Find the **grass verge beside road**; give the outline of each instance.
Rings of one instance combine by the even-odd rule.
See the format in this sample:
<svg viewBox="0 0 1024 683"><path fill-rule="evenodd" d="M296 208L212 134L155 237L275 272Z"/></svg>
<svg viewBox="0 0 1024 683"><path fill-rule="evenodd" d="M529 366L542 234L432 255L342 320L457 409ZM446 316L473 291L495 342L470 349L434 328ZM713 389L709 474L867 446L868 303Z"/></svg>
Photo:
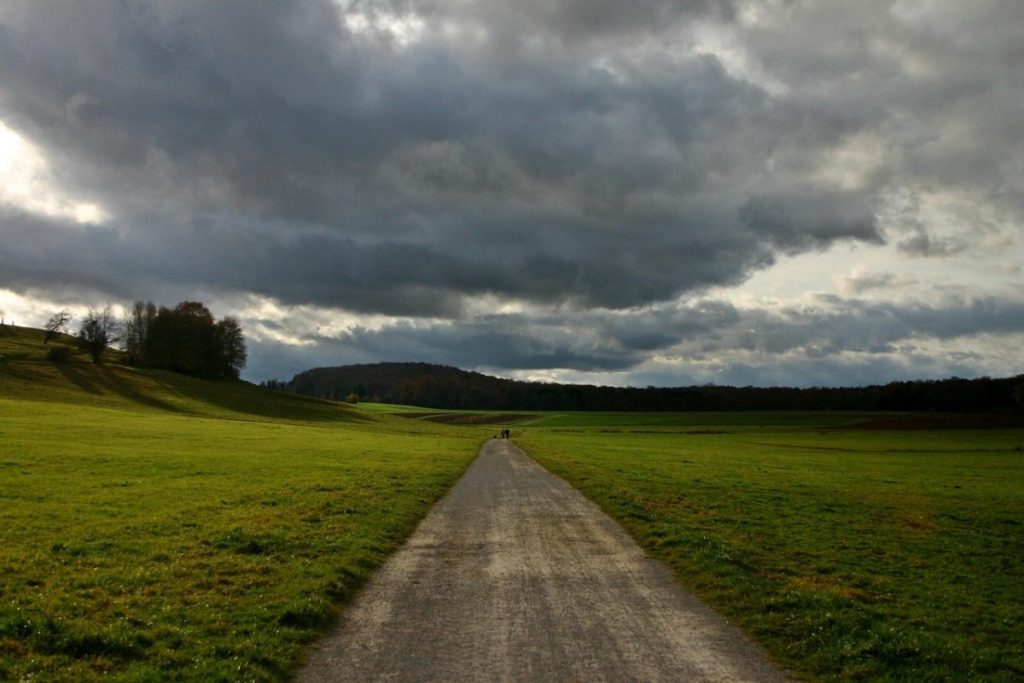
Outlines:
<svg viewBox="0 0 1024 683"><path fill-rule="evenodd" d="M432 424L364 414L332 404L262 391L243 383L198 381L161 372L0 360L0 680L244 681L286 680L308 642L324 630L345 600L463 472L483 440L479 433Z"/></svg>
<svg viewBox="0 0 1024 683"><path fill-rule="evenodd" d="M933 431L853 430L828 428L850 422L850 416L806 415L708 415L702 427L699 413L675 418L667 414L552 419L550 427L515 429L515 440L545 467L564 478L621 522L649 553L667 563L685 585L754 635L783 665L811 678L858 680L1018 681L1024 674L1024 498L1024 430Z"/></svg>

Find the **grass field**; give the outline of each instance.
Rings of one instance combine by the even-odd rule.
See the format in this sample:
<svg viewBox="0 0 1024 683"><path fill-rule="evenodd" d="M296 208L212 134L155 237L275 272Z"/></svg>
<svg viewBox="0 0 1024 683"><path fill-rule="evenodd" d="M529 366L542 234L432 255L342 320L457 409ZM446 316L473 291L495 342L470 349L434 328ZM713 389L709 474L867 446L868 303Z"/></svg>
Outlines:
<svg viewBox="0 0 1024 683"><path fill-rule="evenodd" d="M567 480L621 522L650 554L666 562L685 585L756 637L778 661L809 680L1012 681L1024 675L1024 430L883 430L841 428L871 420L871 416L834 414L661 414L569 414L547 417L513 431L515 440L551 471Z"/></svg>
<svg viewBox="0 0 1024 683"><path fill-rule="evenodd" d="M670 565L680 581L757 638L782 665L811 680L1020 680L1024 673L1024 431L1020 429L965 429L933 416L808 413L458 413L451 419L420 408L362 404L357 408L263 390L238 382L206 382L168 373L139 371L116 363L95 369L77 352L68 363L47 363L39 332L0 326L0 680L287 680L307 643L325 630L339 607L465 469L482 440L506 421L519 445L618 519L647 550Z"/></svg>
<svg viewBox="0 0 1024 683"><path fill-rule="evenodd" d="M43 363L38 332L0 327L0 592L0 680L248 681L286 680L309 641L325 629L343 603L465 469L483 439L479 433L436 424L368 414L334 404L264 391L243 383L201 381L162 372L142 372L114 364L97 369L77 358L66 364Z"/></svg>

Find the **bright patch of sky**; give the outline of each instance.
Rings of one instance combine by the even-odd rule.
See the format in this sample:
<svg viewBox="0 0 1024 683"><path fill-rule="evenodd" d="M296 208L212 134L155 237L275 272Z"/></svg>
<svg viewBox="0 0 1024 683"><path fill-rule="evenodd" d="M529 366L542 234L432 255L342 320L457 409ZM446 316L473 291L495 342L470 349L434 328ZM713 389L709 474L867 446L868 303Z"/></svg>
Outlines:
<svg viewBox="0 0 1024 683"><path fill-rule="evenodd" d="M76 223L102 223L110 218L105 210L97 203L70 197L60 189L44 154L0 119L0 209L7 207L56 218L69 219Z"/></svg>

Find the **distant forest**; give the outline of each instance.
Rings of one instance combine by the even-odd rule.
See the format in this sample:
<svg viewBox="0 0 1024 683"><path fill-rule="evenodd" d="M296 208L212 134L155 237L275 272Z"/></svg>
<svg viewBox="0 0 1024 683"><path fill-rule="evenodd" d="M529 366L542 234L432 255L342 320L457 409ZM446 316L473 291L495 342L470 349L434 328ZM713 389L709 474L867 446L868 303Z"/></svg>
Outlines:
<svg viewBox="0 0 1024 683"><path fill-rule="evenodd" d="M774 388L711 386L627 388L515 381L449 367L422 363L381 363L312 369L296 375L291 381L273 381L262 383L269 388L336 400L385 402L443 409L499 410L632 411L752 411L756 410L923 411L978 413L1024 413L1024 375L1001 379L983 378L896 382L878 386L839 388Z"/></svg>

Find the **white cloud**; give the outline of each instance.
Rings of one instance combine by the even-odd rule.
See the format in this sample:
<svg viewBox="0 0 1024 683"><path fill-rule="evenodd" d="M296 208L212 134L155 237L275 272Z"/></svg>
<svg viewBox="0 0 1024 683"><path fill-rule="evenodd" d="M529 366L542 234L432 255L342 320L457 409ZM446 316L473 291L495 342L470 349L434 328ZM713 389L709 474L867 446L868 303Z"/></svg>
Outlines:
<svg viewBox="0 0 1024 683"><path fill-rule="evenodd" d="M100 224L110 219L107 211L96 202L84 201L70 196L59 188L43 152L7 125L4 121L0 121L0 208L5 206L41 215L72 220L77 223Z"/></svg>

